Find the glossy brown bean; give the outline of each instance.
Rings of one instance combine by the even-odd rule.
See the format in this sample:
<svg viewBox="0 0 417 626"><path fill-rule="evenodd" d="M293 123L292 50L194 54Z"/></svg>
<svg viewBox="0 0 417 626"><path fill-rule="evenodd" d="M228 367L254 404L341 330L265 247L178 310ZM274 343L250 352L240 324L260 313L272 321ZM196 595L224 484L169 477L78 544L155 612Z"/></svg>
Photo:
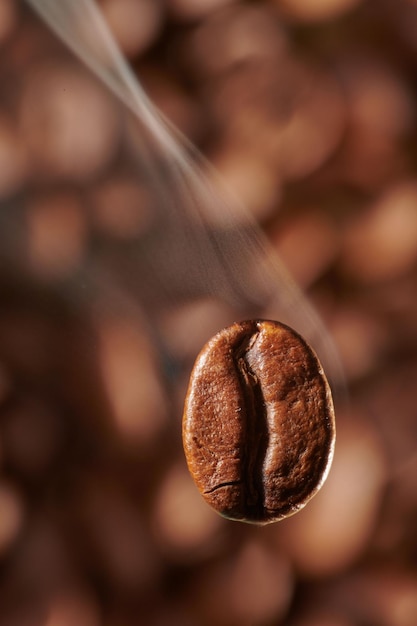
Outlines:
<svg viewBox="0 0 417 626"><path fill-rule="evenodd" d="M325 479L332 459L335 435L334 411L329 386L315 353L297 333L285 325L271 321L244 321L224 329L208 342L198 357L192 373L185 405L183 424L183 440L188 466L203 497L219 513L231 519L263 524L279 520L300 510L318 490Z"/></svg>

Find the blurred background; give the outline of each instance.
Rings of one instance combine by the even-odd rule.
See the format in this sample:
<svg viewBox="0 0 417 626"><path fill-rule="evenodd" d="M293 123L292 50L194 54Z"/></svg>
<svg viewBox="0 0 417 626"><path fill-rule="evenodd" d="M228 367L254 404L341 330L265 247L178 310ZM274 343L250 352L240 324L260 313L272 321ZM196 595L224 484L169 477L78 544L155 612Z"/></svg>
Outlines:
<svg viewBox="0 0 417 626"><path fill-rule="evenodd" d="M135 259L137 238L151 238L156 201L144 167L134 167L128 147L141 144L141 128L22 2L0 0L0 622L1 626L415 626L417 622L417 128L417 4L416 0L102 0L100 6L117 41L152 101L203 153L254 218L321 317L338 350L346 378L346 399L337 403L337 447L332 469L323 490L296 516L262 529L220 519L201 499L187 471L181 444L181 415L189 371L200 348L213 333L245 313L220 298L209 297L197 283L193 293L154 298L165 289ZM175 260L173 280L183 281Z"/></svg>

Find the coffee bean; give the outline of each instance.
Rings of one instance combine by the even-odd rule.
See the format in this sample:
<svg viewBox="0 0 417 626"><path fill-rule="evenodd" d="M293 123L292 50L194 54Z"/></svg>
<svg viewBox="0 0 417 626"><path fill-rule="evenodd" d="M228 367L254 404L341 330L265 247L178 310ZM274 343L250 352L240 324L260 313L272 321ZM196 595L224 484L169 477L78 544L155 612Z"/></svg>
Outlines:
<svg viewBox="0 0 417 626"><path fill-rule="evenodd" d="M310 346L292 329L275 321L243 321L222 330L206 344L196 361L191 377L185 405L183 424L183 443L189 469L203 497L218 512L227 518L261 524L276 521L299 511L319 489L326 478L333 454L335 435L334 412L330 389L318 359Z"/></svg>

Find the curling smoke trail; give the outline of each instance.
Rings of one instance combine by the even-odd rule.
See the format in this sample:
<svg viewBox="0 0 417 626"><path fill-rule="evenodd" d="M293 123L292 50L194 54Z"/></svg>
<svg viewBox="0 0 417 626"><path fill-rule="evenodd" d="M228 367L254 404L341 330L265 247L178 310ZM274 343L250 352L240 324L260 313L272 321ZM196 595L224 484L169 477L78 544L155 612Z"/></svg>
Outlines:
<svg viewBox="0 0 417 626"><path fill-rule="evenodd" d="M240 316L256 315L265 310L303 333L317 351L334 382L339 385L343 377L331 340L311 305L267 244L260 229L246 213L222 188L201 155L187 141L156 109L146 95L115 42L97 5L91 0L26 0L31 6L72 51L113 93L135 117L140 126L139 166L150 182L160 211L159 227L150 242L138 242L136 261L139 276L146 277L152 293L145 290L142 299L172 299L210 294L234 305Z"/></svg>

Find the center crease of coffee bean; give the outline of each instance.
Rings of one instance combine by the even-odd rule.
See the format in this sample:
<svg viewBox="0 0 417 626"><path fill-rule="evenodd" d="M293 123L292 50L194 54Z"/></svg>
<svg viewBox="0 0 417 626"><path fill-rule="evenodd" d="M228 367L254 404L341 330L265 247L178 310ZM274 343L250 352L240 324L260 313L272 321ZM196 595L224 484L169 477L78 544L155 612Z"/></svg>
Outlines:
<svg viewBox="0 0 417 626"><path fill-rule="evenodd" d="M243 488L242 495L247 512L253 517L262 517L264 508L264 485L263 466L269 443L269 434L267 414L267 408L264 398L259 378L249 365L248 358L249 353L256 352L256 344L259 338L259 331L252 336L244 340L241 345L237 347L235 357L236 370L240 381L244 405L241 412L243 421L241 446L242 454L242 480Z"/></svg>

